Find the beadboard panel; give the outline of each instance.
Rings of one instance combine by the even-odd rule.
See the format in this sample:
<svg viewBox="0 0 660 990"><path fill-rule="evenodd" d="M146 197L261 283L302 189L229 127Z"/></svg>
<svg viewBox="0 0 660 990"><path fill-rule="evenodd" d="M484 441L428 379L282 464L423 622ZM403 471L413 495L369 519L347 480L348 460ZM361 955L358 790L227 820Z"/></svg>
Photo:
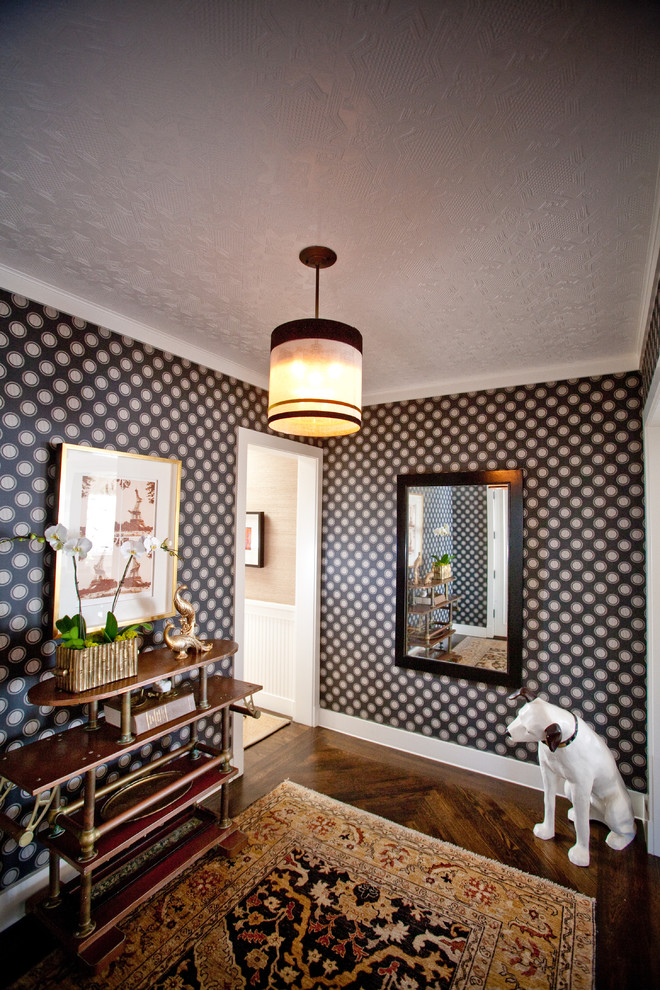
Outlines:
<svg viewBox="0 0 660 990"><path fill-rule="evenodd" d="M245 605L244 650L244 680L262 684L264 689L256 697L257 706L283 714L293 715L295 684L295 626L296 614L295 607L269 602L246 600Z"/></svg>

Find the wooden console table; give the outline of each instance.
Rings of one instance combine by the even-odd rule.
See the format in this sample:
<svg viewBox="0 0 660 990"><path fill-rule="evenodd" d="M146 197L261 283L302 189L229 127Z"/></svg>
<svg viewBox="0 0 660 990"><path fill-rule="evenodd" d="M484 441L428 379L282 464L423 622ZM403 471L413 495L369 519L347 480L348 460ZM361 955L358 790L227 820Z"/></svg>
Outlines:
<svg viewBox="0 0 660 990"><path fill-rule="evenodd" d="M418 583L408 581L407 626L407 635L406 652L417 648L417 656L425 647L425 655L430 657L434 655L431 651L439 651L441 643L445 642L446 659L451 659L452 645L452 638L455 632L453 625L453 615L456 605L461 599L462 595L452 594L450 586L455 579L451 577L443 580L434 580ZM418 616L418 625L411 624L409 616ZM442 611L443 619L436 622L437 611ZM437 593L436 588L442 588L443 592Z"/></svg>
<svg viewBox="0 0 660 990"><path fill-rule="evenodd" d="M104 967L120 952L125 937L116 925L119 920L215 845L229 858L239 852L246 840L228 817L228 783L238 772L231 764L230 710L255 713L250 697L262 686L217 675L207 676L207 665L236 653L238 644L220 639L209 652L178 660L167 647L140 654L137 675L75 695L57 690L54 677L40 682L28 692L29 702L42 706L89 705L89 722L0 755L0 772L4 794L14 784L33 796L44 809L27 829L0 812L0 829L13 835L21 845L29 843L42 820L48 824L37 836L49 850L49 885L29 902L42 921L94 971ZM199 671L193 711L134 736L131 732L131 692L160 680L195 669ZM192 734L187 744L102 787L96 787L96 768L190 725ZM222 711L222 746L220 750L199 741L198 720ZM98 701L119 696L122 700L121 728L114 727L99 718ZM65 806L61 800L61 785L82 774L83 796ZM220 790L220 815L199 806L199 802ZM75 869L77 876L67 884L60 883L60 864L63 859Z"/></svg>

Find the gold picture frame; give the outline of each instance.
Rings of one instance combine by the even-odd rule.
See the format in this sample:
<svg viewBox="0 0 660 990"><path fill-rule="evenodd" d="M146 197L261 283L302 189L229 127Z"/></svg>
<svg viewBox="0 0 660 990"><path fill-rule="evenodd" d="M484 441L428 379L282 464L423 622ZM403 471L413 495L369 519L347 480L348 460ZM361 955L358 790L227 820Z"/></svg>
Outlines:
<svg viewBox="0 0 660 990"><path fill-rule="evenodd" d="M153 535L161 542L169 539L174 550L178 550L178 538L181 461L63 443L60 449L57 521L73 536L85 536L92 541L92 549L84 560L78 561L78 583L83 612L89 633L103 627L126 562L118 549L123 541ZM134 559L113 611L120 626L163 618L174 614L173 599L176 588L177 557L156 548L151 555ZM72 557L60 552L55 555L53 626L60 617L78 613Z"/></svg>

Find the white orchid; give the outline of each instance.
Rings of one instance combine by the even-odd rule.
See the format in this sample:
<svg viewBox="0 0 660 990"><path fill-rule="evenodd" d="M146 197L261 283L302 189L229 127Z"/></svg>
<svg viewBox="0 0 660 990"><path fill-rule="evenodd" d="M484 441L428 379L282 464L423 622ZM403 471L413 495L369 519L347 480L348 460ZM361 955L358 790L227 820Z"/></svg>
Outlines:
<svg viewBox="0 0 660 990"><path fill-rule="evenodd" d="M141 537L131 540L127 540L122 543L119 548L120 552L125 559L133 557L139 558L145 554L146 550L145 540Z"/></svg>
<svg viewBox="0 0 660 990"><path fill-rule="evenodd" d="M78 613L75 617L65 616L57 620L56 624L61 636L60 642L71 648L80 649L88 645L135 637L140 629L149 630L149 625L134 625L122 630L118 626L114 611L132 561L161 548L171 556L178 557L171 540L166 538L161 541L153 535L126 540L119 546L120 553L126 560L124 571L117 585L110 610L107 614L105 627L102 631L93 633L88 640L78 578L78 561L84 560L92 549L92 541L81 535L70 536L66 527L61 522L46 528L43 536L32 532L11 537L0 537L0 544L34 540L40 544L48 543L55 552L61 551L71 559L75 589L78 602Z"/></svg>
<svg viewBox="0 0 660 990"><path fill-rule="evenodd" d="M64 553L81 561L85 559L92 548L92 543L88 538L79 536L68 538L61 548Z"/></svg>
<svg viewBox="0 0 660 990"><path fill-rule="evenodd" d="M44 536L46 540L50 545L52 549L56 551L63 550L68 538L68 533L66 527L62 524L59 523L49 527L45 530Z"/></svg>
<svg viewBox="0 0 660 990"><path fill-rule="evenodd" d="M449 524L443 524L441 527L437 527L433 530L433 534L437 536L450 536L450 529Z"/></svg>
<svg viewBox="0 0 660 990"><path fill-rule="evenodd" d="M154 534L144 539L145 552L149 556L155 549L161 549L170 555L176 557L178 555L174 549L172 539L166 538L161 541Z"/></svg>

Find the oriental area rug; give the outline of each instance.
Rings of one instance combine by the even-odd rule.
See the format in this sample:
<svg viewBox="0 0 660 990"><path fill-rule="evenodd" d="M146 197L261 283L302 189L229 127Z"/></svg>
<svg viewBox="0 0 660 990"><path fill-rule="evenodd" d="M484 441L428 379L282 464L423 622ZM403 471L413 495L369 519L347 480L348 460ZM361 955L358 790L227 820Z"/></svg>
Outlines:
<svg viewBox="0 0 660 990"><path fill-rule="evenodd" d="M507 640L486 639L468 636L456 643L455 648L447 659L473 667L505 671L507 667Z"/></svg>
<svg viewBox="0 0 660 990"><path fill-rule="evenodd" d="M592 990L594 963L594 900L351 807L287 781L246 810L237 820L250 842L232 862L212 852L122 923L127 939L124 953L101 976L81 976L77 968L57 951L13 986L17 990L264 990L336 988L399 990L499 988L506 990Z"/></svg>

